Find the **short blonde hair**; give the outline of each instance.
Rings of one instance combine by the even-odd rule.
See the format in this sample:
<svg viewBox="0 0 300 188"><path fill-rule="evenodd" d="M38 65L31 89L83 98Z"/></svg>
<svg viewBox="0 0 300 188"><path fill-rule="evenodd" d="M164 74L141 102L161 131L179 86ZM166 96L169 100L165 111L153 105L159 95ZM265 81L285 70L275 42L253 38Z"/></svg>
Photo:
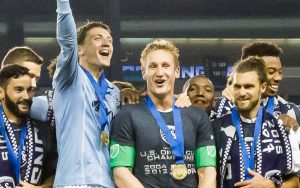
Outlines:
<svg viewBox="0 0 300 188"><path fill-rule="evenodd" d="M151 52L157 50L165 50L169 52L173 55L176 64L175 66L176 68L179 67L179 50L171 41L163 39L156 39L152 42L147 44L143 51L142 51L141 55L140 60L142 71L143 71L145 67L145 63L147 55Z"/></svg>

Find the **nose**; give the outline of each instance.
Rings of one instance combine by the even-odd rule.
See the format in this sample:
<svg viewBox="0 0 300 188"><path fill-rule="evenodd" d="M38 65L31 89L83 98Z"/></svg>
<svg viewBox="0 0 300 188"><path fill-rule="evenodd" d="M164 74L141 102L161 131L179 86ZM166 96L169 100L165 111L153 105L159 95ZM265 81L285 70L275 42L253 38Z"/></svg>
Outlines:
<svg viewBox="0 0 300 188"><path fill-rule="evenodd" d="M282 74L277 71L276 71L273 78L275 80L273 81L280 82L282 79Z"/></svg>
<svg viewBox="0 0 300 188"><path fill-rule="evenodd" d="M29 99L30 98L29 94L27 90L24 90L22 94L22 98L25 99Z"/></svg>
<svg viewBox="0 0 300 188"><path fill-rule="evenodd" d="M202 88L197 88L196 90L196 94L199 96L204 96L204 89Z"/></svg>
<svg viewBox="0 0 300 188"><path fill-rule="evenodd" d="M246 91L243 87L239 89L239 95L241 96L245 96L246 95Z"/></svg>
<svg viewBox="0 0 300 188"><path fill-rule="evenodd" d="M109 39L105 38L103 38L102 41L102 46L105 47L110 47L111 43L110 44Z"/></svg>
<svg viewBox="0 0 300 188"><path fill-rule="evenodd" d="M162 66L157 66L156 71L156 75L159 76L163 76L164 72L163 70L164 70Z"/></svg>

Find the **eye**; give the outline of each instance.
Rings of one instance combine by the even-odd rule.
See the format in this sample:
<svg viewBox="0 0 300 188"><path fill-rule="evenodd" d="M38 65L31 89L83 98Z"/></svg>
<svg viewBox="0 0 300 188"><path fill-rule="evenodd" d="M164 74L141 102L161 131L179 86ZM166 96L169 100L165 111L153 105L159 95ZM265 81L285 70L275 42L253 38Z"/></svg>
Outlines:
<svg viewBox="0 0 300 188"><path fill-rule="evenodd" d="M155 64L151 64L148 66L150 69L153 69L157 66Z"/></svg>
<svg viewBox="0 0 300 188"><path fill-rule="evenodd" d="M240 89L242 87L239 85L234 85L234 89Z"/></svg>
<svg viewBox="0 0 300 188"><path fill-rule="evenodd" d="M102 39L102 37L100 36L98 36L94 39L97 41L103 40Z"/></svg>
<svg viewBox="0 0 300 188"><path fill-rule="evenodd" d="M36 88L34 87L30 87L26 90L30 93L32 93L36 91Z"/></svg>
<svg viewBox="0 0 300 188"><path fill-rule="evenodd" d="M166 68L170 67L170 65L165 63L164 65L163 63L163 67Z"/></svg>
<svg viewBox="0 0 300 188"><path fill-rule="evenodd" d="M22 92L24 90L23 87L15 87L14 90L18 93Z"/></svg>
<svg viewBox="0 0 300 188"><path fill-rule="evenodd" d="M109 43L113 43L113 42L112 38L108 38L107 40Z"/></svg>
<svg viewBox="0 0 300 188"><path fill-rule="evenodd" d="M188 90L190 92L195 90L195 88L193 87L189 87Z"/></svg>
<svg viewBox="0 0 300 188"><path fill-rule="evenodd" d="M254 85L245 85L245 87L244 85L245 89L249 89L254 88Z"/></svg>
<svg viewBox="0 0 300 188"><path fill-rule="evenodd" d="M272 75L276 72L274 69L268 69L267 72L267 74Z"/></svg>

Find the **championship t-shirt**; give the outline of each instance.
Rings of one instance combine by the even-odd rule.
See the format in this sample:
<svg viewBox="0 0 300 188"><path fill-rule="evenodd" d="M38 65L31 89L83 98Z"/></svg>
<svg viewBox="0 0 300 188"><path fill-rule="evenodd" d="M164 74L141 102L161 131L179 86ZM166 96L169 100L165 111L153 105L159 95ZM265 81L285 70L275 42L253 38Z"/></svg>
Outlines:
<svg viewBox="0 0 300 188"><path fill-rule="evenodd" d="M176 180L171 176L172 172L172 166L176 163L174 156L163 131L159 127L145 104L145 103L134 105L126 105L115 118L113 122L112 132L111 138L113 142L110 149L111 161L112 168L123 166L130 168L134 174L145 187L197 187L198 183L197 167L215 166L215 160L216 154L211 126L207 114L202 110L194 107L184 108L180 109L184 140L184 149L185 163L188 169L188 174L186 178L182 180ZM169 111L160 112L172 135L176 140L176 132L173 120L173 113L171 108Z"/></svg>

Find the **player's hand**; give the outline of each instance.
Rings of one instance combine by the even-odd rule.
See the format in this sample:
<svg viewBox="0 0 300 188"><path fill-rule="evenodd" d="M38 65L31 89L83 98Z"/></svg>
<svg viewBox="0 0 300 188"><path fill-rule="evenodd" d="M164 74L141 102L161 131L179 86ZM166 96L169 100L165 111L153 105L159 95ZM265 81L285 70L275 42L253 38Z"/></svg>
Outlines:
<svg viewBox="0 0 300 188"><path fill-rule="evenodd" d="M279 119L281 119L286 130L288 132L291 130L289 129L294 129L292 130L297 131L299 127L299 125L297 121L298 120L296 120L288 115L286 114L281 114L277 117L279 117Z"/></svg>
<svg viewBox="0 0 300 188"><path fill-rule="evenodd" d="M275 188L275 184L272 181L265 178L258 173L249 169L248 170L249 174L253 176L253 178L252 179L239 182L234 185L235 187L246 188Z"/></svg>
<svg viewBox="0 0 300 188"><path fill-rule="evenodd" d="M36 186L31 184L24 181L20 181L20 185L22 186L16 186L16 188L41 188L41 186Z"/></svg>
<svg viewBox="0 0 300 188"><path fill-rule="evenodd" d="M183 93L182 93L178 95L174 95L176 99L175 105L178 107L182 108L184 107L188 107L192 105L192 104L189 97L188 97L186 92L185 92Z"/></svg>
<svg viewBox="0 0 300 188"><path fill-rule="evenodd" d="M127 103L131 104L135 104L139 103L141 97L143 97L147 95L147 92L143 92L141 93L140 91L133 89L129 88L125 88L120 91L120 96L121 104L124 105Z"/></svg>
<svg viewBox="0 0 300 188"><path fill-rule="evenodd" d="M233 86L227 86L222 92L222 96L231 101L233 101Z"/></svg>

